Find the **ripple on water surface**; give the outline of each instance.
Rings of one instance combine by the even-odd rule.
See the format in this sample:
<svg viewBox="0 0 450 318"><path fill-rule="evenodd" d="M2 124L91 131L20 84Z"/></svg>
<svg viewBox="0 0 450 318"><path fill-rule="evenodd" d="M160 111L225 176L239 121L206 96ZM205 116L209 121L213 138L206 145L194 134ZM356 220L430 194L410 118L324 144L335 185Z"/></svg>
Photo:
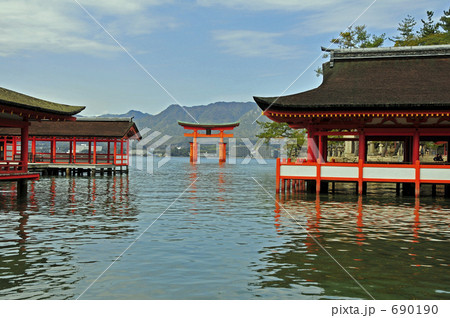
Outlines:
<svg viewBox="0 0 450 318"><path fill-rule="evenodd" d="M444 199L414 199L397 197L379 187L371 188L368 195L361 199L344 193L317 197L303 194L279 198L278 204L273 199L275 166L272 160L266 165L251 164L222 165L209 161L193 167L184 159L173 159L153 174L132 170L130 175L88 178L48 177L29 184L28 201L16 202L14 184L0 183L0 299L76 299L135 239L140 238L82 295L84 299L340 299L375 297L379 299L449 299L448 262L449 218L450 202ZM355 278L364 288L357 285L349 275Z"/></svg>

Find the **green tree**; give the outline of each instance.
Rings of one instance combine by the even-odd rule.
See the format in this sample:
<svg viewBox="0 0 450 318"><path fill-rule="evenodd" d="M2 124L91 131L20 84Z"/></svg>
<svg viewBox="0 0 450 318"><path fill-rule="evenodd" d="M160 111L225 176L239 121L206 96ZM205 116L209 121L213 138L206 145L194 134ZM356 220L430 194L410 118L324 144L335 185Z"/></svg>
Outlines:
<svg viewBox="0 0 450 318"><path fill-rule="evenodd" d="M450 7L449 10L445 11L444 9L444 15L440 18L439 27L441 27L446 33L450 33Z"/></svg>
<svg viewBox="0 0 450 318"><path fill-rule="evenodd" d="M381 34L380 36L369 34L366 29L366 25L360 25L354 27L354 30L352 25L345 31L340 33L338 37L331 40L331 43L336 44L341 48L364 48L377 47L381 46L384 42L386 38L385 34Z"/></svg>
<svg viewBox="0 0 450 318"><path fill-rule="evenodd" d="M287 146L287 153L290 158L294 157L298 155L302 145L304 144L305 138L305 130L292 129L287 123L268 122L264 122L256 121L262 130L256 137L264 139L264 143L268 144L272 138L284 138L295 139L297 143L289 144Z"/></svg>
<svg viewBox="0 0 450 318"><path fill-rule="evenodd" d="M415 18L409 15L407 15L407 17L402 20L399 24L398 28L397 29L400 33L400 35L388 39L392 41L395 42L394 46L404 46L406 45L415 39L414 28L416 24Z"/></svg>
<svg viewBox="0 0 450 318"><path fill-rule="evenodd" d="M433 18L434 12L432 11L427 11L427 21L421 19L422 24L423 24L421 28L418 32L419 36L420 37L424 38L438 33L439 25L438 23L434 22Z"/></svg>
<svg viewBox="0 0 450 318"><path fill-rule="evenodd" d="M394 46L414 46L431 45L450 44L450 9L447 11L444 10L444 14L437 23L433 20L434 12L432 11L427 11L427 20L421 19L422 26L416 33L412 32L416 23L414 18L408 15L399 25L397 29L401 34L390 39L390 40L394 42Z"/></svg>
<svg viewBox="0 0 450 318"><path fill-rule="evenodd" d="M340 33L337 38L333 38L330 42L337 45L342 49L353 48L365 48L378 47L382 45L386 39L386 34L377 35L373 35L369 33L366 29L366 25L360 25L355 27L351 26L345 31ZM318 67L315 71L317 77L323 75L323 71L321 67ZM329 54L324 54L322 58L327 58Z"/></svg>

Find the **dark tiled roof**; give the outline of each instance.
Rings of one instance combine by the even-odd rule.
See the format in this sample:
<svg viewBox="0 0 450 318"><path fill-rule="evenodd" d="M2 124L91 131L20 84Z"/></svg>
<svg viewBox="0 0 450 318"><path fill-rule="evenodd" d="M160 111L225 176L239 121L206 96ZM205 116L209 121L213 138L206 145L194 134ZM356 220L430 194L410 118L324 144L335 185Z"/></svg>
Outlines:
<svg viewBox="0 0 450 318"><path fill-rule="evenodd" d="M92 137L115 138L132 138L130 137L140 138L138 130L134 122L130 119L125 120L117 118L109 120L101 119L97 120L89 118L81 118L75 121L58 121L60 122L51 121L31 122L29 130L29 135L39 137ZM0 128L0 135L20 135L20 130L9 128Z"/></svg>
<svg viewBox="0 0 450 318"><path fill-rule="evenodd" d="M75 115L86 108L83 106L72 106L61 104L51 102L36 98L3 88L0 87L0 104L21 108L28 110L60 115L69 116Z"/></svg>
<svg viewBox="0 0 450 318"><path fill-rule="evenodd" d="M279 110L299 112L307 111L394 110L438 110L450 108L450 45L427 47L411 47L400 50L388 48L349 50L336 50L331 52L331 61L324 64L324 73L323 82L318 88L293 95L266 98L260 97L253 97L262 110L269 108L274 111Z"/></svg>
<svg viewBox="0 0 450 318"><path fill-rule="evenodd" d="M239 122L229 123L213 124L209 123L202 124L198 123L193 123L178 121L178 123L179 125L187 128L191 127L196 128L218 128L231 127L235 127L239 126L240 123Z"/></svg>

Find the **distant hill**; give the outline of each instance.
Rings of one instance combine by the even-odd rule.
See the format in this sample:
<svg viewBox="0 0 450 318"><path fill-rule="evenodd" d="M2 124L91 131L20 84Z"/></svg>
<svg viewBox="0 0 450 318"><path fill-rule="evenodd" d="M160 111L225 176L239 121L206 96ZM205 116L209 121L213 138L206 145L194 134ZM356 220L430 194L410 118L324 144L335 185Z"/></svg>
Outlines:
<svg viewBox="0 0 450 318"><path fill-rule="evenodd" d="M177 121L195 122L194 117L198 122L205 123L226 123L239 121L241 125L233 130L234 136L240 138L245 137L255 139L255 135L259 132L259 126L253 121L262 113L254 102L218 102L207 105L195 106L190 107L177 105L171 105L158 114L153 115L136 110L132 110L124 114L106 114L99 117L133 117L140 131L148 127L153 131L157 131L165 135L173 136L171 144L182 144L187 143L189 139L182 137L185 131L182 127L178 125ZM257 120L266 121L266 117L262 116Z"/></svg>

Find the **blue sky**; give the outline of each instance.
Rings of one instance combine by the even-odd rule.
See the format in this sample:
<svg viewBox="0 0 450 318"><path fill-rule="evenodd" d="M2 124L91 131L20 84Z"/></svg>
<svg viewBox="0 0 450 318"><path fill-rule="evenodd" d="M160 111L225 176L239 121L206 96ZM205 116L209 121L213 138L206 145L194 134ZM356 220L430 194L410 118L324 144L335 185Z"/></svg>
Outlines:
<svg viewBox="0 0 450 318"><path fill-rule="evenodd" d="M418 21L426 15L426 10L433 10L438 18L448 8L448 2L441 0L242 0L23 0L1 0L0 5L2 16L0 23L0 86L37 97L67 104L88 106L83 115L94 115L108 113L123 113L134 108L154 115L173 103L190 106L222 101L251 101L253 96L271 96L294 93L314 88L320 84L321 78L316 78L314 70L322 63L320 46L329 46L329 41L356 20L355 25L366 24L370 33L394 36L399 22L409 13ZM138 65L107 33L113 36L143 68ZM81 7L82 6L101 24L101 28ZM391 42L387 41L384 46L390 46Z"/></svg>

